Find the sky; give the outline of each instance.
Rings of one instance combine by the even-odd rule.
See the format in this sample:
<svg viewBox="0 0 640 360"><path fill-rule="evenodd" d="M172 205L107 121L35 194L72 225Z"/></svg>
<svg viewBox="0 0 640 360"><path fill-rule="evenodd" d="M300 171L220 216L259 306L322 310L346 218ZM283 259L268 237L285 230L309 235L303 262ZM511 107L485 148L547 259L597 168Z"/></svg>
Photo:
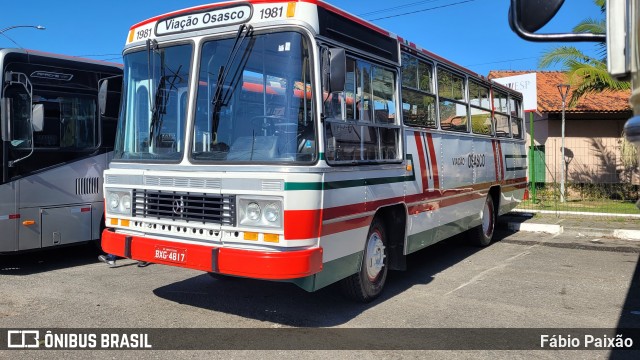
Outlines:
<svg viewBox="0 0 640 360"><path fill-rule="evenodd" d="M532 43L517 37L509 28L507 16L510 0L368 0L364 1L326 0L331 4L369 21L376 25L409 40L438 55L485 76L492 70L536 70L538 61L542 53L563 44L557 43ZM11 1L11 6L0 14L0 30L17 25L43 25L47 30L38 30L30 28L15 28L0 34L0 47L16 47L16 43L24 48L122 63L121 54L129 28L134 24L157 15L193 6L214 2L205 0L117 0L101 1L73 0L56 1L46 0ZM580 21L589 18L598 18L602 16L592 0L565 0L565 4L553 20L539 32L567 32ZM572 44L590 55L596 55L595 45L590 43Z"/></svg>

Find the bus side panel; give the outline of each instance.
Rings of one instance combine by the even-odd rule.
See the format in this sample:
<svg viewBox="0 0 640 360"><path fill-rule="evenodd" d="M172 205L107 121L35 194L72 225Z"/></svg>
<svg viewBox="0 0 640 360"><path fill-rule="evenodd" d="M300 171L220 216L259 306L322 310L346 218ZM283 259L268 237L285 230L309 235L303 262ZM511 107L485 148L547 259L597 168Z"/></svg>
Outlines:
<svg viewBox="0 0 640 360"><path fill-rule="evenodd" d="M434 145L433 136L429 133L418 131L408 130L404 132L407 149L407 161L411 168L411 174L407 174L406 191L405 199L408 212L407 237L405 248L407 254L435 243L435 230L440 224L441 212L437 210L439 205L439 178L438 159Z"/></svg>
<svg viewBox="0 0 640 360"><path fill-rule="evenodd" d="M476 155L474 147L476 138L454 134L434 133L434 146L439 149L440 183L442 197L438 203L438 209L441 213L440 218L441 223L440 230L440 236L435 240L439 241L462 232L478 224L482 207L482 200L478 200L484 196L475 185L475 172L471 159Z"/></svg>
<svg viewBox="0 0 640 360"><path fill-rule="evenodd" d="M20 220L16 215L18 214L16 197L18 184L16 182L0 185L0 252L5 252L16 251L18 248L17 231Z"/></svg>
<svg viewBox="0 0 640 360"><path fill-rule="evenodd" d="M515 141L503 141L500 145L503 154L503 158L505 173L505 179L502 188L502 192L499 215L507 213L517 206L523 199L527 183L527 168L528 170L526 150L523 142Z"/></svg>
<svg viewBox="0 0 640 360"><path fill-rule="evenodd" d="M21 217L27 220L34 220L35 224L28 227L21 227L20 234L20 250L27 249L99 239L99 225L102 219L91 214L95 211L102 215L102 173L106 163L106 155L99 155L48 170L19 180L20 186L20 209Z"/></svg>
<svg viewBox="0 0 640 360"><path fill-rule="evenodd" d="M359 168L348 169L325 173L323 189L321 193L322 199L322 224L320 232L320 246L323 250L323 269L320 273L315 275L313 289L315 290L346 277L359 270L367 234L372 218L366 211L364 177L357 172Z"/></svg>

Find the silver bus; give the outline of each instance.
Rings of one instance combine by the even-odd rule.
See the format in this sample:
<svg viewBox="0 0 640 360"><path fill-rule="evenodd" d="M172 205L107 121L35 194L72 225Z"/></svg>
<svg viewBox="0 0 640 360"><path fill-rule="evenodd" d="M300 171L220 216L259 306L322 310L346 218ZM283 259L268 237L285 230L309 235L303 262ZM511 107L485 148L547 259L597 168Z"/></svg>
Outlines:
<svg viewBox="0 0 640 360"><path fill-rule="evenodd" d="M112 155L120 96L122 67L117 64L22 49L0 49L0 112L1 116L0 177L0 254L99 240L104 214L102 187L102 173ZM98 90L101 80L110 78L106 93L110 107L99 110Z"/></svg>

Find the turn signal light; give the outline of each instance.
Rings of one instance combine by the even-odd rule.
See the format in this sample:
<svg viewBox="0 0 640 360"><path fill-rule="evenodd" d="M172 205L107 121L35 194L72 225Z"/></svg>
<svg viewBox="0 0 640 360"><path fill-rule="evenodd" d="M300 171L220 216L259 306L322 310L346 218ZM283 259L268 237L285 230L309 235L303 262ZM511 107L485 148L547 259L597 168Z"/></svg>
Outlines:
<svg viewBox="0 0 640 360"><path fill-rule="evenodd" d="M264 234L264 241L266 242L275 243L279 242L279 235L277 234Z"/></svg>
<svg viewBox="0 0 640 360"><path fill-rule="evenodd" d="M296 4L295 2L289 2L287 8L287 17L290 18L294 17L295 16Z"/></svg>
<svg viewBox="0 0 640 360"><path fill-rule="evenodd" d="M245 232L244 235L244 240L257 241L258 239L258 233L250 232Z"/></svg>

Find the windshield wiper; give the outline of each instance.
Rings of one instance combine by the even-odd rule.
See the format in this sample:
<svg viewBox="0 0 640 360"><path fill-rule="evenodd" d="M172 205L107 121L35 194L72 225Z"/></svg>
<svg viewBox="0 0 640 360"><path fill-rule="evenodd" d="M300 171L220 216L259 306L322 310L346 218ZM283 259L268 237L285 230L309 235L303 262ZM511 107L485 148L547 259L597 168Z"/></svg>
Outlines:
<svg viewBox="0 0 640 360"><path fill-rule="evenodd" d="M244 41L253 31L253 27L250 25L241 24L239 28L232 48L225 64L226 65L221 66L219 70L216 82L216 89L212 101L213 106L212 121L212 126L213 132L216 134L220 119L220 111L223 105L222 96L223 85L229 73L231 64L233 63Z"/></svg>
<svg viewBox="0 0 640 360"><path fill-rule="evenodd" d="M177 90L175 83L178 79L182 80L179 75L182 65L180 65L176 72L169 70L173 75L165 76L165 67L161 64L162 68L161 73L162 73L155 91L155 96L153 104L150 126L150 145L154 143L157 144L160 139L160 131L162 127L163 115L166 114L167 101L169 96L170 91L174 89ZM166 87L167 78L171 78L168 89Z"/></svg>

